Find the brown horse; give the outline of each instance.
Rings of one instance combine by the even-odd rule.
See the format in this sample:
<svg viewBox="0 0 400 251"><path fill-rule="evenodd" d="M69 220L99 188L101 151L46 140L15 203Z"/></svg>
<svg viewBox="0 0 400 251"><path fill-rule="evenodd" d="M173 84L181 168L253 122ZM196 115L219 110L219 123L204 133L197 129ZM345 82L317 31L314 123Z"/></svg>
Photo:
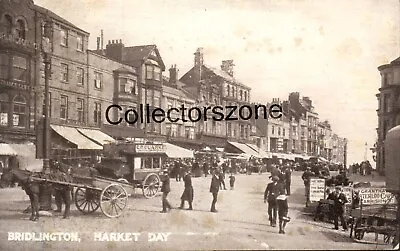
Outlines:
<svg viewBox="0 0 400 251"><path fill-rule="evenodd" d="M71 197L71 191L72 187L68 185L50 182L40 181L33 179L36 178L44 178L55 181L59 180L62 181L67 182L69 181L68 177L63 177L63 175L58 172L54 172L50 174L38 173L33 173L29 171L25 170L17 169L9 169L1 176L0 183L6 184L12 180L16 180L29 197L31 204L32 214L29 220L35 221L39 219L39 202L40 188L43 186L50 186L60 193L65 205L64 219L69 218L70 213Z"/></svg>

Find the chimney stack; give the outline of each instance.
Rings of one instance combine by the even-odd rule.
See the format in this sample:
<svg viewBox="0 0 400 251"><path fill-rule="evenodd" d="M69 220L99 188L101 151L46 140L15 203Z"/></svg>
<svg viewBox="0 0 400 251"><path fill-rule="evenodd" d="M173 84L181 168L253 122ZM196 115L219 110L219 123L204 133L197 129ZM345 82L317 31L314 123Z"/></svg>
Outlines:
<svg viewBox="0 0 400 251"><path fill-rule="evenodd" d="M194 64L195 66L199 66L203 65L204 61L203 56L203 48L199 47L201 48L198 48L196 52L193 54L195 55Z"/></svg>
<svg viewBox="0 0 400 251"><path fill-rule="evenodd" d="M105 49L104 48L104 37L103 30L101 30L101 42L100 40L101 46L101 50Z"/></svg>
<svg viewBox="0 0 400 251"><path fill-rule="evenodd" d="M169 79L169 83L174 84L178 81L178 74L179 70L176 67L176 63L175 65L171 65L171 68L169 70L170 75Z"/></svg>
<svg viewBox="0 0 400 251"><path fill-rule="evenodd" d="M122 56L124 48L124 44L122 44L122 40L121 39L117 39L115 40L109 41L109 43L106 47L105 52L106 56L117 61L121 62L122 60Z"/></svg>
<svg viewBox="0 0 400 251"><path fill-rule="evenodd" d="M101 50L100 49L100 39L102 38L98 37L97 38L97 51Z"/></svg>
<svg viewBox="0 0 400 251"><path fill-rule="evenodd" d="M234 71L233 72L234 65L233 60L223 60L221 66L221 70L225 72L231 76L233 77Z"/></svg>

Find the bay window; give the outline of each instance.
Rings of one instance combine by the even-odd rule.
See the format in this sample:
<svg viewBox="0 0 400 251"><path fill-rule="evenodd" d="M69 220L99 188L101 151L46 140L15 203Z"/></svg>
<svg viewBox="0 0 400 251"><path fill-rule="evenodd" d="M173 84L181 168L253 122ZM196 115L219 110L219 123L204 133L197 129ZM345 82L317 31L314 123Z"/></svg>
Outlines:
<svg viewBox="0 0 400 251"><path fill-rule="evenodd" d="M13 103L13 126L20 127L26 127L27 121L27 104L26 100L23 96L19 95L18 95L14 98Z"/></svg>
<svg viewBox="0 0 400 251"><path fill-rule="evenodd" d="M161 70L158 66L154 65L146 65L146 79L153 80L161 81Z"/></svg>
<svg viewBox="0 0 400 251"><path fill-rule="evenodd" d="M24 83L27 79L27 59L23 57L18 56L14 56L13 59L12 75L14 80L24 81Z"/></svg>

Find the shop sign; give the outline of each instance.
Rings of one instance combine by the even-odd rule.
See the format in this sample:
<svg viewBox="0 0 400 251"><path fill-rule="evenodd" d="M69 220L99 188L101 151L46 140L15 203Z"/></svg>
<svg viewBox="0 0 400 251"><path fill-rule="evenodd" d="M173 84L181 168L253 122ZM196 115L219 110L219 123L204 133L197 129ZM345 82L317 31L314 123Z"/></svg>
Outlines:
<svg viewBox="0 0 400 251"><path fill-rule="evenodd" d="M362 200L363 205L384 204L395 204L396 202L395 196L391 193L386 191L386 188L382 187L383 188L375 188L371 187L373 188L368 188L354 189L359 192L359 195Z"/></svg>
<svg viewBox="0 0 400 251"><path fill-rule="evenodd" d="M165 149L164 145L160 144L136 144L135 147L135 152L138 153L165 153Z"/></svg>
<svg viewBox="0 0 400 251"><path fill-rule="evenodd" d="M26 84L19 83L15 81L6 80L4 79L0 79L0 85L5 86L21 89L28 90L30 89L30 86Z"/></svg>

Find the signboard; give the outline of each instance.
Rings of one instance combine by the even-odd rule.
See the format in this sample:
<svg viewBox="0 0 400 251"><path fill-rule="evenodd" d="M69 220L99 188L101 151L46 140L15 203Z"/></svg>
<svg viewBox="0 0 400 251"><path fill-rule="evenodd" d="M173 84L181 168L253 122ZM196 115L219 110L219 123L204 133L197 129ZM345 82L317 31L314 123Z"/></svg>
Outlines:
<svg viewBox="0 0 400 251"><path fill-rule="evenodd" d="M315 202L319 201L325 197L325 179L319 179L311 178L310 181L309 198L310 202Z"/></svg>
<svg viewBox="0 0 400 251"><path fill-rule="evenodd" d="M164 145L160 144L137 144L136 146L135 144L135 149L136 153L165 153L165 149Z"/></svg>
<svg viewBox="0 0 400 251"><path fill-rule="evenodd" d="M349 202L345 204L350 204L352 203L353 187L349 186L343 186L342 188L342 192L346 197L348 201Z"/></svg>
<svg viewBox="0 0 400 251"><path fill-rule="evenodd" d="M8 113L0 113L0 125L8 125Z"/></svg>
<svg viewBox="0 0 400 251"><path fill-rule="evenodd" d="M359 192L360 197L362 200L363 205L382 204L394 204L396 203L395 196L389 192L386 191L386 188L376 188L370 187L372 188L363 188L357 189L355 190Z"/></svg>
<svg viewBox="0 0 400 251"><path fill-rule="evenodd" d="M29 85L17 82L3 79L0 79L0 85L3 86L11 87L25 90L29 90L30 88L30 86Z"/></svg>

